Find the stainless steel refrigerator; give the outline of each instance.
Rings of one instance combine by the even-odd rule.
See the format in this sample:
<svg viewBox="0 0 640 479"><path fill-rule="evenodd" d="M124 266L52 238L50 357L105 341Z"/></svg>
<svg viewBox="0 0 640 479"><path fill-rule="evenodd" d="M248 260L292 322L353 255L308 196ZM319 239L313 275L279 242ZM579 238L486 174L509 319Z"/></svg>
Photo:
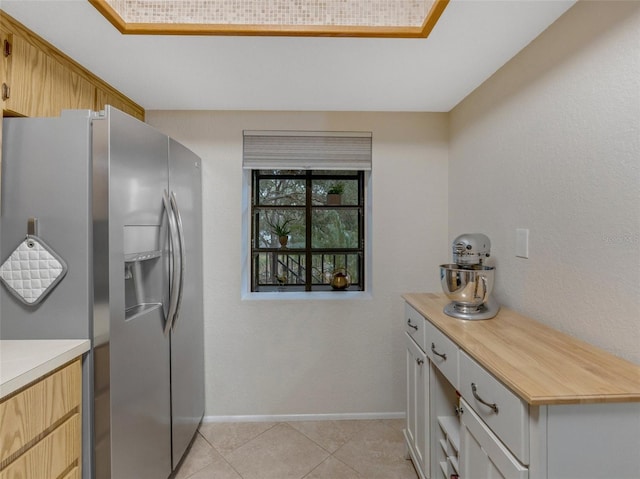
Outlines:
<svg viewBox="0 0 640 479"><path fill-rule="evenodd" d="M204 412L201 179L200 160L195 154L165 134L109 106L104 112L66 111L58 118L4 118L3 131L0 262L5 260L25 237L31 219L33 233L67 264L66 276L36 305L25 304L3 286L0 295L0 338L7 339L91 338L93 347L83 363L83 477L123 479L166 479L177 466L192 439Z"/></svg>

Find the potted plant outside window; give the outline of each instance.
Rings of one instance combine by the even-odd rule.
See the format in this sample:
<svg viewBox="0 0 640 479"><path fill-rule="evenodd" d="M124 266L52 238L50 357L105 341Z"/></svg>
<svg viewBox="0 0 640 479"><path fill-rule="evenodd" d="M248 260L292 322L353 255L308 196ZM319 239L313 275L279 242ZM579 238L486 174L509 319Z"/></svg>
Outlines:
<svg viewBox="0 0 640 479"><path fill-rule="evenodd" d="M328 189L327 194L326 205L341 205L342 201L342 195L344 191L344 184L339 182L340 183L336 183Z"/></svg>
<svg viewBox="0 0 640 479"><path fill-rule="evenodd" d="M291 231L288 225L292 220L287 219L281 223L279 222L274 224L270 223L270 225L272 228L272 233L278 235L279 242L282 248L286 247L288 242L288 238Z"/></svg>

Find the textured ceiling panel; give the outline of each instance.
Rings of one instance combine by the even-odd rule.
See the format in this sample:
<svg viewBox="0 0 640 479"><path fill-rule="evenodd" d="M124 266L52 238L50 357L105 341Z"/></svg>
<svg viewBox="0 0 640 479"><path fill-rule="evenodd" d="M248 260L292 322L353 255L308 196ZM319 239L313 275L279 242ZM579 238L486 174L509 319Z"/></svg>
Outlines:
<svg viewBox="0 0 640 479"><path fill-rule="evenodd" d="M391 26L421 27L435 0L245 0L107 0L107 2L120 16L127 23L250 25L276 25L351 26Z"/></svg>

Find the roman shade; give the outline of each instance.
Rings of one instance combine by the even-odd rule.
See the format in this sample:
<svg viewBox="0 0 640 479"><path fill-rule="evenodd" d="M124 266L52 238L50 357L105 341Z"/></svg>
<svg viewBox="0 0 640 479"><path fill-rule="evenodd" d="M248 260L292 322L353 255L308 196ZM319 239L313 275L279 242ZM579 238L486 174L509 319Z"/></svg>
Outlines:
<svg viewBox="0 0 640 479"><path fill-rule="evenodd" d="M326 170L371 170L372 159L372 132L325 132L303 131L266 131L244 130L243 135L243 169Z"/></svg>

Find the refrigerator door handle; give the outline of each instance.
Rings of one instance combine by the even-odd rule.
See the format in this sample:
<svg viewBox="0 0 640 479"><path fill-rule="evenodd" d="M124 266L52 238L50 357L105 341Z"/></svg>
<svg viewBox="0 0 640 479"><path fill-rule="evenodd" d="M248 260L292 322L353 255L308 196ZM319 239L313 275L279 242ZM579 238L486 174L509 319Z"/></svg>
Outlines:
<svg viewBox="0 0 640 479"><path fill-rule="evenodd" d="M182 266L181 265L181 257L179 254L180 247L179 243L178 230L176 223L176 218L173 212L171 203L167 191L165 190L163 198L164 207L168 218L170 245L170 250L172 257L173 267L170 276L170 281L169 285L170 291L169 306L164 328L164 334L167 336L172 327L177 310L178 304L178 298L180 278Z"/></svg>
<svg viewBox="0 0 640 479"><path fill-rule="evenodd" d="M177 227L177 231L179 243L179 254L180 258L179 277L179 284L177 298L177 303L175 315L171 327L174 330L179 316L182 302L184 282L185 254L184 247L185 243L184 236L184 230L179 207L178 208L175 192L171 192L170 200L171 206L175 216L175 220Z"/></svg>

